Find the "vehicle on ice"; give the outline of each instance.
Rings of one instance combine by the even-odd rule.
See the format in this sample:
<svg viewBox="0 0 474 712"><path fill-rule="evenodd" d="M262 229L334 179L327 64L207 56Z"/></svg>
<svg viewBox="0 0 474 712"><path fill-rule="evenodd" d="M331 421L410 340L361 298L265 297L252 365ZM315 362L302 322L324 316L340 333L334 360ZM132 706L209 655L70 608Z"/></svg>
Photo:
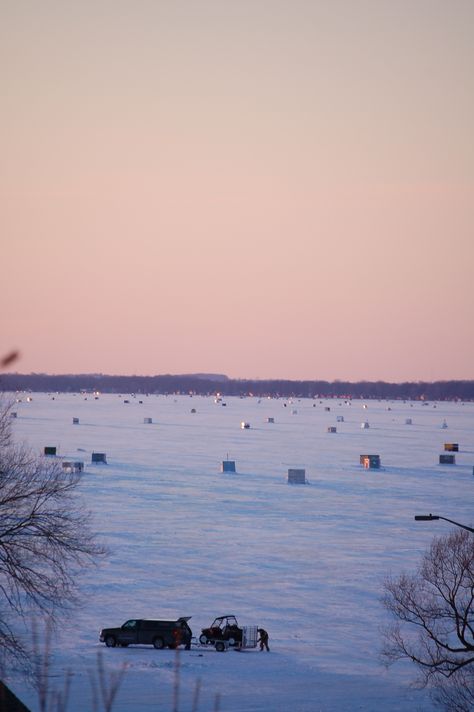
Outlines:
<svg viewBox="0 0 474 712"><path fill-rule="evenodd" d="M229 648L239 649L256 647L257 641L257 626L248 626L240 627L236 618L233 614L217 617L208 628L203 628L198 641L203 645L213 645L218 652L222 652Z"/></svg>
<svg viewBox="0 0 474 712"><path fill-rule="evenodd" d="M168 647L173 649L183 644L188 651L191 645L192 632L188 624L190 617L180 617L176 621L143 619L132 619L127 621L121 626L117 628L105 628L100 631L99 640L105 643L107 647L114 647L118 645L124 647L133 644L151 644L157 649Z"/></svg>

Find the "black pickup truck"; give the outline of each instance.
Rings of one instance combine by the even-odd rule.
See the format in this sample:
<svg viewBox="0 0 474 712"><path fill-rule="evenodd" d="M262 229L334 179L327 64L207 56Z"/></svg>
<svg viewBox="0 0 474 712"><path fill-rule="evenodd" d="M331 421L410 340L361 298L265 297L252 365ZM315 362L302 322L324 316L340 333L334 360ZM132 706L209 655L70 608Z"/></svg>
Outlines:
<svg viewBox="0 0 474 712"><path fill-rule="evenodd" d="M191 645L192 632L188 624L190 617L180 617L176 621L144 619L132 619L125 622L120 628L105 628L100 631L99 640L105 643L107 647L114 647L118 645L124 647L133 644L151 644L157 649L168 647L173 649L183 644L188 651Z"/></svg>

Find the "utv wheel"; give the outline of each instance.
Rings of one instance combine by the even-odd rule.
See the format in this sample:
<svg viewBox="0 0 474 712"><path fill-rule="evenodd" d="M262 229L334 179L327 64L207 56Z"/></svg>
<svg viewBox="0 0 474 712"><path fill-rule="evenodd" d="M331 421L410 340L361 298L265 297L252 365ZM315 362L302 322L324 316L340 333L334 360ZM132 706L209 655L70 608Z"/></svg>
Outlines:
<svg viewBox="0 0 474 712"><path fill-rule="evenodd" d="M205 645L209 642L207 637L205 634L201 634L199 638L199 642L204 645Z"/></svg>
<svg viewBox="0 0 474 712"><path fill-rule="evenodd" d="M155 638L153 642L153 645L155 649L159 649L160 650L164 648L165 646L164 640L161 638Z"/></svg>
<svg viewBox="0 0 474 712"><path fill-rule="evenodd" d="M116 642L115 637L110 635L105 638L105 643L107 647L114 647L116 646Z"/></svg>
<svg viewBox="0 0 474 712"><path fill-rule="evenodd" d="M217 652L224 652L225 650L225 645L222 641L218 641L215 645L215 648Z"/></svg>
<svg viewBox="0 0 474 712"><path fill-rule="evenodd" d="M232 637L228 639L228 643L230 646L234 646L236 641L234 641L236 640Z"/></svg>

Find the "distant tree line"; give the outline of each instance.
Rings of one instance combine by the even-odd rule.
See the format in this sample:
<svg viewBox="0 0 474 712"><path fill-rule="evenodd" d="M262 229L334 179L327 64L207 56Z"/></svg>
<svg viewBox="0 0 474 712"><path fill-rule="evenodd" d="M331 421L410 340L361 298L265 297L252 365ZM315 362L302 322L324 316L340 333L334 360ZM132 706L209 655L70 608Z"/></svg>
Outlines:
<svg viewBox="0 0 474 712"><path fill-rule="evenodd" d="M184 394L211 395L218 392L223 396L293 397L322 398L332 397L341 398L428 400L474 400L474 380L451 380L447 381L390 383L382 381L362 381L354 383L346 381L335 381L251 380L231 379L220 376L206 378L205 374L141 376L114 376L102 374L64 375L53 375L38 373L25 374L7 373L0 377L0 389L6 391L61 392L86 392L154 394Z"/></svg>

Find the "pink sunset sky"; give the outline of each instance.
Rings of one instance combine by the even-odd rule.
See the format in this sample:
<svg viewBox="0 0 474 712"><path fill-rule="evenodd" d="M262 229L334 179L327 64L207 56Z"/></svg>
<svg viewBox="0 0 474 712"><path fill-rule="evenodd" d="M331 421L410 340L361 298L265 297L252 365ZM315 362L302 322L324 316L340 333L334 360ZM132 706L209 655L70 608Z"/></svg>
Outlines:
<svg viewBox="0 0 474 712"><path fill-rule="evenodd" d="M217 372L241 378L430 380L474 378L474 2L468 0L105 0L6 0L0 5L1 141L0 177L2 354L17 348L22 354L12 369L20 372L138 374Z"/></svg>

